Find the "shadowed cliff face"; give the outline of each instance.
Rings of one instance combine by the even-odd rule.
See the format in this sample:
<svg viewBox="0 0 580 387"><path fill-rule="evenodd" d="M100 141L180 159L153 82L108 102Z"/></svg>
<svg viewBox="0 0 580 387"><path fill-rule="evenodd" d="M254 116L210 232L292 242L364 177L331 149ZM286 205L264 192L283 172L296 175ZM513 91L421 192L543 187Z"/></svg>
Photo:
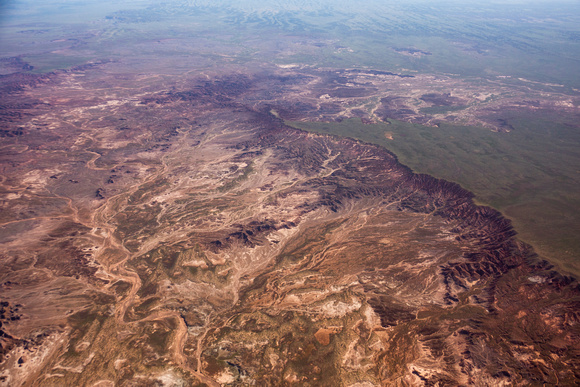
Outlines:
<svg viewBox="0 0 580 387"><path fill-rule="evenodd" d="M9 83L11 106L6 105L2 130L8 133L2 149L2 208L0 276L2 306L0 383L7 385L181 385L354 385L573 384L578 378L580 292L576 281L558 274L516 238L510 223L495 210L474 205L471 194L455 184L411 172L384 149L350 140L312 134L289 128L269 111L304 119L312 112L298 107L300 87L309 84L313 74L266 73L261 75L231 75L205 79L174 78L170 86L154 77L129 76L112 81L105 71L92 68L70 73L55 73L39 81L23 80L36 88L23 89ZM365 88L346 91L334 86L330 97L355 97L373 90ZM423 100L443 105L458 102L446 95L423 95ZM116 83L114 88L100 88L100 82Z"/></svg>

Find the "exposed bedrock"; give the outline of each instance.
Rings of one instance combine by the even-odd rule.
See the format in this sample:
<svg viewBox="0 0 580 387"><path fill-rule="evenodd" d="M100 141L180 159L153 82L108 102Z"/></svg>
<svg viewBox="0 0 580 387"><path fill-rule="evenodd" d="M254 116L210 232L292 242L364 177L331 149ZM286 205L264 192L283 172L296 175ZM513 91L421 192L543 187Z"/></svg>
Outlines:
<svg viewBox="0 0 580 387"><path fill-rule="evenodd" d="M193 81L187 79L171 90L151 79L143 90L119 88L114 101L83 83L57 86L46 83L22 96L14 90L9 111L24 113L2 123L9 132L25 126L19 138L7 136L3 157L2 247L0 259L2 382L38 385L98 385L104 378L117 385L155 385L169 380L178 385L330 385L334 386L575 384L580 376L580 291L576 280L559 274L517 238L510 222L494 209L475 205L472 194L456 184L412 172L385 149L348 139L313 134L287 127L276 115L302 114L290 99L274 105L270 99L312 82L313 74L297 76L235 75ZM322 74L340 95L348 73ZM433 104L453 103L448 95L423 96ZM365 85L348 92L358 96ZM330 113L336 107L319 105ZM37 99L52 104L34 105Z"/></svg>

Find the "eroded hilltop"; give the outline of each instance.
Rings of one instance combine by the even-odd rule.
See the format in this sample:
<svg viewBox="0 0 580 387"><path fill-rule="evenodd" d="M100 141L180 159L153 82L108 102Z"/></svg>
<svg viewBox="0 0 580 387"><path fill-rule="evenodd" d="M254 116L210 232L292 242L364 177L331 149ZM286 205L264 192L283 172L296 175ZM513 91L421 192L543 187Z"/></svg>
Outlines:
<svg viewBox="0 0 580 387"><path fill-rule="evenodd" d="M0 382L6 385L85 385L89 386L192 385L327 385L339 386L511 384L572 384L578 381L580 291L576 280L558 274L516 238L512 225L495 210L475 205L469 192L452 183L413 173L385 149L352 140L308 133L288 127L270 112L295 115L304 85L316 81L311 74L230 75L168 81L153 75L114 77L98 70L77 70L28 81L28 88L13 85L1 98L3 115L1 248L2 349ZM455 103L448 95L423 96L425 100Z"/></svg>

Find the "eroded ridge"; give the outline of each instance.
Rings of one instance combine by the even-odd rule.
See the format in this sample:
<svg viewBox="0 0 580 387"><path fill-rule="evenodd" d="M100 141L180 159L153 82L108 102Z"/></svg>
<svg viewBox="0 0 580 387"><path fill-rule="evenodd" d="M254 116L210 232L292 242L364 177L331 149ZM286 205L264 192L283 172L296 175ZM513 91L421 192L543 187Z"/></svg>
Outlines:
<svg viewBox="0 0 580 387"><path fill-rule="evenodd" d="M413 173L386 150L352 140L312 134L290 128L274 115L264 88L280 81L280 75L253 77L238 74L201 80L186 79L170 90L155 77L121 78L114 88L97 88L98 72L85 80L80 73L55 74L35 88L11 90L13 117L4 121L7 141L2 146L2 215L1 222L2 352L0 381L6 385L321 385L462 385L480 383L502 385L531 383L568 384L578 380L578 315L580 294L576 280L559 275L516 238L510 223L495 210L474 205L471 194L455 184Z"/></svg>

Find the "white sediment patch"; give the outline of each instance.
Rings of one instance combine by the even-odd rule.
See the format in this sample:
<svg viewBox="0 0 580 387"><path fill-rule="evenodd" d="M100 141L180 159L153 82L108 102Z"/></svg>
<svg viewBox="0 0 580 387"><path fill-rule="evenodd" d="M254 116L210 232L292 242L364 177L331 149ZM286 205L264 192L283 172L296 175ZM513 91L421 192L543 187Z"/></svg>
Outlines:
<svg viewBox="0 0 580 387"><path fill-rule="evenodd" d="M174 371L170 369L170 370L159 376L157 378L158 381L161 382L162 386L173 387L182 387L186 386L186 385L185 381L178 376Z"/></svg>
<svg viewBox="0 0 580 387"><path fill-rule="evenodd" d="M223 384L227 384L232 383L235 381L235 378L233 374L226 370L225 370L219 374L216 379L217 382L223 385Z"/></svg>
<svg viewBox="0 0 580 387"><path fill-rule="evenodd" d="M335 318L339 317L343 317L347 314L360 309L362 305L360 301L353 297L351 303L347 303L340 301L330 301L321 307L321 311L329 317Z"/></svg>

